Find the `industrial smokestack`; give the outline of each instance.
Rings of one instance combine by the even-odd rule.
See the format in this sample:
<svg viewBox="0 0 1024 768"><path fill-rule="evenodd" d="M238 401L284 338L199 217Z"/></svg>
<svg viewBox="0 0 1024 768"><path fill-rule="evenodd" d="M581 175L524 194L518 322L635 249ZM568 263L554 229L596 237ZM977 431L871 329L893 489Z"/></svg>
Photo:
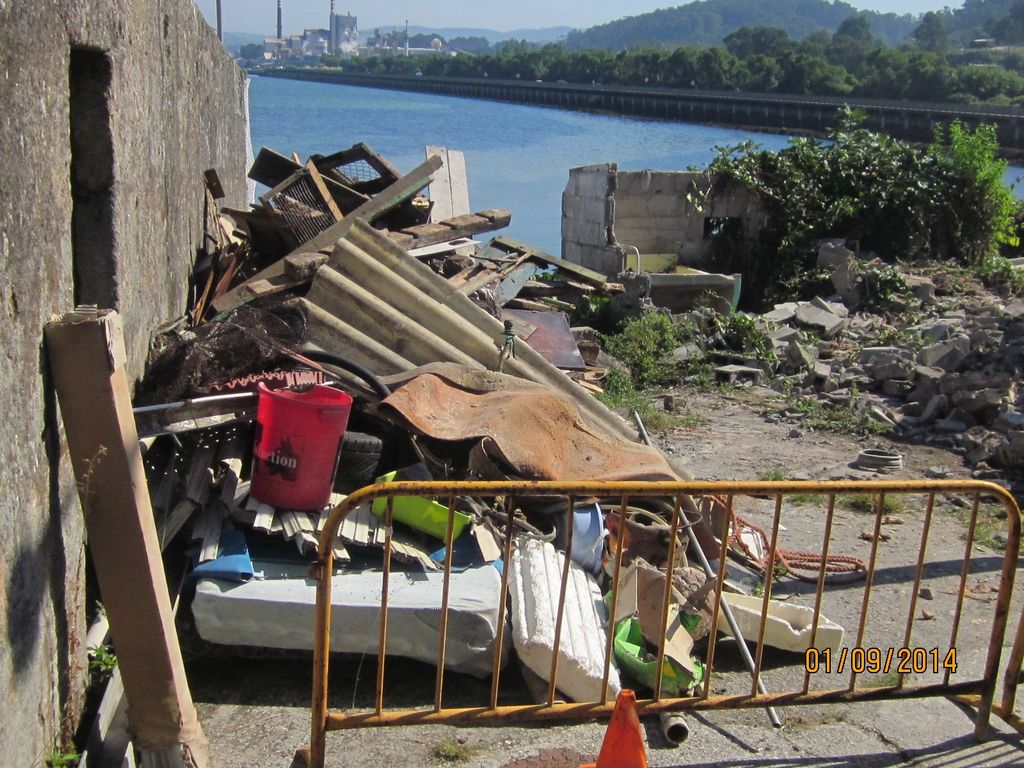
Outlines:
<svg viewBox="0 0 1024 768"><path fill-rule="evenodd" d="M223 42L222 8L221 0L217 0L216 5L217 29L218 39Z"/></svg>
<svg viewBox="0 0 1024 768"><path fill-rule="evenodd" d="M282 0L277 0L277 39L283 39L283 21L282 4Z"/></svg>
<svg viewBox="0 0 1024 768"><path fill-rule="evenodd" d="M410 55L409 44L409 23L407 19L404 25L406 25L405 34L405 54L407 57Z"/></svg>
<svg viewBox="0 0 1024 768"><path fill-rule="evenodd" d="M328 28L329 32L329 53L333 54L337 54L337 38L339 35L340 30L336 30L335 11L335 0L331 0L330 5L330 11Z"/></svg>

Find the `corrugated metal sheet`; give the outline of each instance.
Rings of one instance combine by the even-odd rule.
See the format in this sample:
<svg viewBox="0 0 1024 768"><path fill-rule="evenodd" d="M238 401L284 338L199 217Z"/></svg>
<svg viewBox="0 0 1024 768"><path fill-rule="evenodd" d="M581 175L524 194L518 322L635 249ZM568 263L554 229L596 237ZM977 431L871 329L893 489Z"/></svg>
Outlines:
<svg viewBox="0 0 1024 768"><path fill-rule="evenodd" d="M327 351L343 355L382 375L399 373L433 362L454 362L475 369L497 370L503 339L503 325L426 266L411 257L385 235L358 221L344 239L339 240L328 264L318 272L304 301L308 313L311 343ZM635 430L528 345L520 342L516 347L517 358L505 361L504 372L547 386L572 398L590 425L604 435L636 442Z"/></svg>

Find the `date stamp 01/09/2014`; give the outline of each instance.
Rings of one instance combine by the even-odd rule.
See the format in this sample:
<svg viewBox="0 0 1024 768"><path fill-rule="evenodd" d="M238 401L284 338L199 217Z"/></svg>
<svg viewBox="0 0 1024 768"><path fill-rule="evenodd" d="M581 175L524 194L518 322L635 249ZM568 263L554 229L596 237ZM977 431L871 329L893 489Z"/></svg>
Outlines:
<svg viewBox="0 0 1024 768"><path fill-rule="evenodd" d="M837 672L897 674L955 672L957 668L957 651L955 647L943 651L936 647L930 648L919 647L915 648L844 647L836 654L830 648L809 648L805 653L805 669L809 674Z"/></svg>

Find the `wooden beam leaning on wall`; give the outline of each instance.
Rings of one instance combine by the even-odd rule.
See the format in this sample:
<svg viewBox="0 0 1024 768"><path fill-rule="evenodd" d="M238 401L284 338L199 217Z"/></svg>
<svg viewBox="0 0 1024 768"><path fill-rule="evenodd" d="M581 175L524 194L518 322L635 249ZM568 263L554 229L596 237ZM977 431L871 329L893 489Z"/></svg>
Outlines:
<svg viewBox="0 0 1024 768"><path fill-rule="evenodd" d="M208 744L202 732L188 686L175 627L143 465L124 366L126 358L119 315L113 310L86 310L66 314L46 325L45 340L84 516L88 542L110 626L129 705L130 723L143 768L206 768L209 764Z"/></svg>

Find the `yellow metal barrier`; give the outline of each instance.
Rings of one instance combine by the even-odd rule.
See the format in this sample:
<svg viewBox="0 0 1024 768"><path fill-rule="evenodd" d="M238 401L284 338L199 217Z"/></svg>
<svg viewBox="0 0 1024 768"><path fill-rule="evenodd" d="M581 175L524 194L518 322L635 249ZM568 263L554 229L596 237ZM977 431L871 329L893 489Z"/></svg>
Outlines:
<svg viewBox="0 0 1024 768"><path fill-rule="evenodd" d="M609 672L612 656L612 631L607 632L602 693L598 700L567 703L555 701L558 672L558 657L572 548L574 500L599 498L623 526L630 499L663 499L671 505L668 562L674 562L676 540L683 531L693 539L690 526L697 509L693 498L715 496L723 501L726 512L716 537L725 542L735 517L734 501L748 496L775 499L764 574L775 574L783 499L788 495L820 494L827 500L816 586L810 648L814 648L827 583L825 561L829 554L838 497L847 494L869 495L874 501L874 526L857 629L850 656L848 683L823 689L811 689L812 669L806 665L802 687L767 693L762 680L763 650L773 578L765 578L750 692L712 695L717 635L723 608L726 550L723 546L716 562L704 567L714 579L714 608L704 661L706 671L703 684L690 696L672 698L661 695L665 643L661 643L652 698L637 701L640 715L681 710L710 710L800 705L943 696L969 704L976 709L975 736L983 739L992 711L1024 734L1024 723L1013 711L1024 658L1024 615L1019 623L1004 675L1002 699L994 701L1021 539L1021 512L1013 497L1002 487L984 481L788 482L398 482L364 488L350 496L332 511L319 540L319 558L312 571L317 584L317 612L315 624L311 744L305 760L314 768L323 768L327 730L390 725L584 720L610 717ZM445 708L443 702L455 500L459 495L501 500L508 513L498 617L502 623L507 610L509 566L514 537L512 510L518 500L536 496L564 498L566 505L566 546L546 703L527 705L498 705L504 637L500 627L496 637L489 699L475 707ZM936 670L943 670L941 682L907 685L903 671L885 686L857 686L870 652L860 650L862 663L855 664L857 650L864 647L886 497L919 493L926 499L920 545L915 558L913 588L904 632L885 644L893 651L911 648L920 587L927 562L927 547L938 494L966 495L971 499L963 562L948 645L955 657L982 496L993 499L1005 506L1008 528L982 676L951 682L951 666L934 659ZM388 585L391 572L392 500L398 496L427 496L447 503L448 516L435 688L432 705L421 709L386 710L384 700L385 651L388 633ZM371 712L328 711L327 687L330 650L332 550L341 522L356 508L382 497L387 499L375 704ZM615 615L623 557L622 539L611 555L613 565L610 614ZM671 579L667 579L661 610L661 638L665 637L671 600ZM931 665L926 654L923 667Z"/></svg>

